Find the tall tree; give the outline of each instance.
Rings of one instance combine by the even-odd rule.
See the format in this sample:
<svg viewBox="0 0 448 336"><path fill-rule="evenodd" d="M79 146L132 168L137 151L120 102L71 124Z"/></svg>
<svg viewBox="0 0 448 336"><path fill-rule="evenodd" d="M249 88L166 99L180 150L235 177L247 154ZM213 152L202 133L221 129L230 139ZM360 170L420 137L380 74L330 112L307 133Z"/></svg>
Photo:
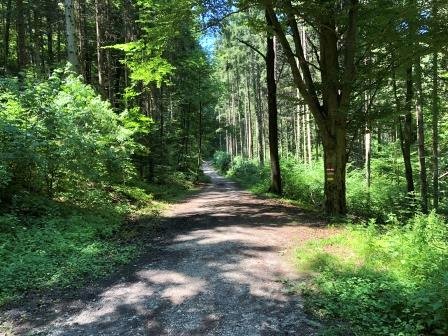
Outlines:
<svg viewBox="0 0 448 336"><path fill-rule="evenodd" d="M26 42L26 36L25 17L26 13L24 4L22 0L16 0L16 7L17 21L16 19L17 27L17 65L19 74L23 70L27 63Z"/></svg>
<svg viewBox="0 0 448 336"><path fill-rule="evenodd" d="M279 151L278 128L277 90L277 85L276 81L275 68L276 57L275 50L275 42L269 28L272 27L272 20L268 11L265 13L268 30L266 41L266 58L267 84L268 114L269 146L271 173L271 181L270 192L281 195L282 191L282 188L280 166Z"/></svg>
<svg viewBox="0 0 448 336"><path fill-rule="evenodd" d="M7 3L6 7L5 20L5 24L3 34L3 65L6 70L8 66L9 57L10 39L11 22L12 10L12 0L8 0Z"/></svg>
<svg viewBox="0 0 448 336"><path fill-rule="evenodd" d="M305 58L304 50L298 26L297 17L298 12L289 0L274 5L274 1L266 0L264 5L272 21L274 30L282 46L293 74L294 82L308 106L316 121L322 138L324 153L325 187L325 209L328 214L345 214L347 210L346 199L346 180L348 117L351 96L353 89L353 84L356 74L356 62L355 58L357 43L358 0L352 0L341 3L325 2L313 9L312 15L318 30L320 52L319 67L321 82L317 83L311 74L310 65ZM292 35L292 42L287 36L289 31ZM340 17L346 18L342 24ZM284 17L286 22L279 22Z"/></svg>
<svg viewBox="0 0 448 336"><path fill-rule="evenodd" d="M431 100L432 134L432 157L433 169L432 176L433 198L433 205L434 209L438 210L439 206L439 134L439 88L438 69L439 65L438 60L438 48L434 49L432 56L431 72L432 82ZM438 18L438 5L437 0L432 0L432 19L433 43L435 45L438 41L433 37L437 36L435 32Z"/></svg>
<svg viewBox="0 0 448 336"><path fill-rule="evenodd" d="M418 95L416 105L417 133L419 163L420 190L421 200L421 205L423 213L428 213L428 187L427 174L426 161L425 138L425 131L423 111L424 111L424 96L422 80L422 73L421 64L420 58L417 58L415 68L416 66L416 79L417 91Z"/></svg>

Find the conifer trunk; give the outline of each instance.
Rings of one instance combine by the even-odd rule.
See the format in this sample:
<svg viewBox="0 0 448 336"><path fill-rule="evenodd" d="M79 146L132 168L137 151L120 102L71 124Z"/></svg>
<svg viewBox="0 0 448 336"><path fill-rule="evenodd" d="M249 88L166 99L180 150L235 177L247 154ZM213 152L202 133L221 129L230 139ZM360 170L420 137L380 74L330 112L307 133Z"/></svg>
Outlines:
<svg viewBox="0 0 448 336"><path fill-rule="evenodd" d="M268 124L269 136L269 147L271 170L271 179L270 192L280 195L282 192L281 177L279 157L278 138L278 121L277 98L277 86L275 76L275 53L274 38L268 34L267 39L266 38L267 46L266 60L267 78L268 106L268 118L269 126ZM266 13L266 21L268 26L272 25L271 19L268 13Z"/></svg>

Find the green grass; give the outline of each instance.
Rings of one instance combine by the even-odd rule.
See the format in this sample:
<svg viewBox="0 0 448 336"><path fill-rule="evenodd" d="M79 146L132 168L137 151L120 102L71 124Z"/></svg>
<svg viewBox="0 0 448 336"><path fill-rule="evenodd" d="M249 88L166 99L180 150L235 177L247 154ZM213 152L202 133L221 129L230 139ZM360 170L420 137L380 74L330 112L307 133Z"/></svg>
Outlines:
<svg viewBox="0 0 448 336"><path fill-rule="evenodd" d="M441 217L432 214L428 216L419 215L412 219L403 227L395 227L386 231L382 231L372 224L366 227L356 226L343 229L339 235L330 238L311 241L296 250L297 267L300 271L312 274L312 280L299 288L305 298L307 310L319 318L328 322L328 327L322 334L330 335L448 335L448 260L447 225Z"/></svg>
<svg viewBox="0 0 448 336"><path fill-rule="evenodd" d="M185 179L173 177L170 184L160 185L147 185L142 183L137 185L108 188L107 192L103 190L84 191L77 201L73 196L70 203L65 200L68 196L61 195L62 202L53 202L40 197L29 195L21 199L9 213L0 216L0 306L20 298L27 293L54 288L68 288L82 286L87 281L101 278L111 273L119 266L127 263L142 251L144 237L152 232L157 215L170 204L195 191L194 185Z"/></svg>

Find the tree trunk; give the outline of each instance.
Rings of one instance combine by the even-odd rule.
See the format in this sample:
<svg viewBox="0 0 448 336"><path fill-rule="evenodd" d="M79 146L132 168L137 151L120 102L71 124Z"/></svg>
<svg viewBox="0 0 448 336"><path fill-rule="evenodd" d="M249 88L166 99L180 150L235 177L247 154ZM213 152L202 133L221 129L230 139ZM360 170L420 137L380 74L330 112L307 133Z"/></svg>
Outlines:
<svg viewBox="0 0 448 336"><path fill-rule="evenodd" d="M425 138L424 125L424 118L423 114L424 102L422 82L422 73L420 61L418 57L416 64L416 81L417 85L418 95L416 106L417 132L418 149L419 161L419 166L420 170L419 172L420 182L421 204L423 213L428 213L428 186L426 164Z"/></svg>
<svg viewBox="0 0 448 336"><path fill-rule="evenodd" d="M104 97L105 95L104 84L103 71L104 61L104 57L102 47L102 43L103 37L102 39L101 14L101 5L100 0L95 0L95 16L96 38L97 60L98 83L100 88L100 91Z"/></svg>
<svg viewBox="0 0 448 336"><path fill-rule="evenodd" d="M53 33L54 15L53 13L54 9L51 5L52 4L47 4L46 8L46 12L47 32L46 31L47 39L47 60L50 71L51 70L54 63Z"/></svg>
<svg viewBox="0 0 448 336"><path fill-rule="evenodd" d="M365 138L365 164L366 184L368 189L370 190L371 182L371 148L372 150L371 142L372 136L371 127L368 125L366 125Z"/></svg>
<svg viewBox="0 0 448 336"><path fill-rule="evenodd" d="M438 210L439 204L439 125L439 108L438 85L438 55L436 51L433 55L432 66L432 134L432 145L433 167L433 205L434 209Z"/></svg>
<svg viewBox="0 0 448 336"><path fill-rule="evenodd" d="M4 46L3 55L3 65L5 69L6 71L8 67L9 55L10 33L11 18L12 6L12 0L8 0L6 10L5 25L3 39Z"/></svg>
<svg viewBox="0 0 448 336"><path fill-rule="evenodd" d="M199 104L199 114L198 133L198 163L197 170L198 176L199 178L199 173L201 168L202 162L202 149L203 129L203 113L202 108L203 110L202 103L201 101Z"/></svg>
<svg viewBox="0 0 448 336"><path fill-rule="evenodd" d="M268 34L266 41L267 45L266 62L267 75L268 109L269 148L271 165L271 181L270 192L280 195L282 192L281 177L278 147L278 121L277 98L277 86L275 76L275 53L274 38ZM266 21L268 26L272 26L270 14L266 13Z"/></svg>
<svg viewBox="0 0 448 336"><path fill-rule="evenodd" d="M76 34L73 0L64 0L65 16L66 35L67 45L67 53L68 61L71 65L72 69L76 72L79 72L79 61L77 53Z"/></svg>
<svg viewBox="0 0 448 336"><path fill-rule="evenodd" d="M312 165L312 145L311 126L311 122L310 113L308 109L306 109L306 130L307 146L308 160L308 164Z"/></svg>
<svg viewBox="0 0 448 336"><path fill-rule="evenodd" d="M78 1L78 11L79 15L78 29L79 47L80 53L80 59L83 77L86 83L91 84L92 81L91 70L92 63L91 58L91 54L89 46L89 42L87 16L86 4L85 1Z"/></svg>
<svg viewBox="0 0 448 336"><path fill-rule="evenodd" d="M413 90L412 66L409 66L406 72L406 98L405 111L404 122L399 124L399 131L401 146L405 169L405 174L407 185L407 193L412 194L415 190L411 158L412 132L412 102L414 93Z"/></svg>
<svg viewBox="0 0 448 336"><path fill-rule="evenodd" d="M265 165L264 164L264 153L263 130L263 123L262 108L262 104L260 98L260 77L258 65L255 70L256 76L253 76L253 85L255 104L255 111L257 127L257 133L258 151L259 161L261 166Z"/></svg>
<svg viewBox="0 0 448 336"><path fill-rule="evenodd" d="M27 61L26 53L25 22L25 9L23 4L23 0L16 0L17 22L17 65L19 74L23 70L26 65Z"/></svg>
<svg viewBox="0 0 448 336"><path fill-rule="evenodd" d="M346 139L347 136L345 128L336 128L334 135L323 134L322 138L324 153L325 181L325 203L324 205L326 213L332 215L338 215L347 213L346 196L346 162L347 164Z"/></svg>

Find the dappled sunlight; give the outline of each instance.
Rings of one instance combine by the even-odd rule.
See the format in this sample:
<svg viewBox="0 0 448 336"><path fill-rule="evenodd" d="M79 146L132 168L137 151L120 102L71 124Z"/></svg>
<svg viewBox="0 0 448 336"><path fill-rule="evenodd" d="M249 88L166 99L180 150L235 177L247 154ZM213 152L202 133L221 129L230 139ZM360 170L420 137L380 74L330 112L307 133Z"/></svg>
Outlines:
<svg viewBox="0 0 448 336"><path fill-rule="evenodd" d="M100 295L99 308L97 304L84 310L76 316L69 320L67 324L71 325L75 324L82 325L90 324L106 317L110 320L119 307L123 305L128 305L141 312L145 311L142 305L145 298L150 297L154 292L145 282L138 282L131 284L125 283L114 286Z"/></svg>
<svg viewBox="0 0 448 336"><path fill-rule="evenodd" d="M255 198L243 191L212 173L213 184L205 188L203 192L176 206L159 221L160 231L152 251L148 245L148 254L122 277L83 300L77 304L70 304L46 325L38 330L51 336L62 335L66 336L107 334L129 335L202 335L213 329L212 335L276 335L278 330L289 330L288 335L313 334L303 313L298 313L302 306L301 298L286 293L282 279L297 279L294 267L284 260L282 256L295 237L299 237L305 230L316 233L322 230L322 224L311 221L299 210L270 201ZM129 333L129 325L133 326L134 333Z"/></svg>
<svg viewBox="0 0 448 336"><path fill-rule="evenodd" d="M179 305L187 299L199 294L202 291L206 290L206 282L202 280L190 277L180 273L164 270L145 270L137 273L138 276L146 281L155 285L160 285L167 286L160 293L161 298L170 300L172 304Z"/></svg>

